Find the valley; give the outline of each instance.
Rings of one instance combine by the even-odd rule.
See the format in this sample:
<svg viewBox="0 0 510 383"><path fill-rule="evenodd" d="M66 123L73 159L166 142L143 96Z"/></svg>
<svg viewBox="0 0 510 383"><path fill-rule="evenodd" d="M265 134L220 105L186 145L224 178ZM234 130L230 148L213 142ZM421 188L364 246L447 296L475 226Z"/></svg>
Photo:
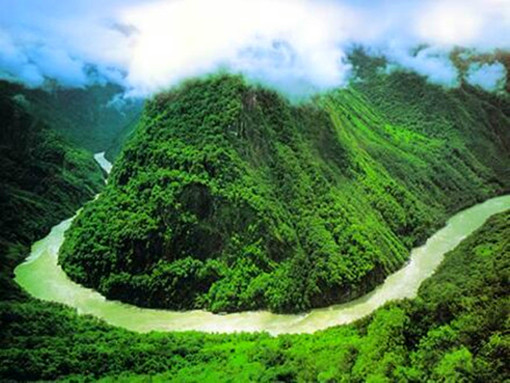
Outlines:
<svg viewBox="0 0 510 383"><path fill-rule="evenodd" d="M49 235L33 245L30 256L14 270L16 282L33 297L53 302L62 303L77 310L81 314L92 315L103 320L112 325L138 332L163 331L201 331L219 333L246 332L266 332L273 335L291 333L310 333L330 327L351 323L368 315L388 302L406 298L414 298L421 283L427 278L431 276L447 252L452 250L465 238L481 226L490 216L510 209L510 195L491 199L461 212L448 220L447 225L429 238L423 246L413 249L408 264L390 276L372 292L348 303L295 315L275 314L259 311L217 315L197 310L176 312L161 310L145 309L109 300L92 290L83 287L71 281L57 263L59 249L64 239L64 234L71 224L72 219L67 219L53 228ZM109 173L110 163L104 161L104 156L95 156L100 160L104 170Z"/></svg>
<svg viewBox="0 0 510 383"><path fill-rule="evenodd" d="M143 307L177 310L204 309L217 313L265 309L278 313L295 313L349 301L368 293L405 263L412 247L423 243L426 237L442 226L449 214L509 190L510 178L507 169L509 136L503 128L509 119L504 108L493 109L492 102L506 103L507 99L487 100L469 88L450 91L425 83L416 76L396 73L381 81L380 76L367 77L371 90L383 88L388 96L395 95L391 106L380 104L372 94L355 87L331 92L311 102L294 106L274 92L247 84L241 77L219 75L192 81L148 101L140 124L118 158L104 192L94 202L87 204L70 226L60 251L59 261L69 278L110 298ZM422 99L400 99L401 88L418 88L410 94L430 93L443 100L432 114L426 114L427 103ZM396 119L395 110L412 110L414 123ZM437 123L427 125L427 119L437 119Z"/></svg>
<svg viewBox="0 0 510 383"><path fill-rule="evenodd" d="M510 378L508 366L509 345L510 193L510 104L507 91L489 91L464 79L453 87L431 83L430 78L407 69L391 70L386 59L371 56L355 48L348 57L353 72L350 83L297 100L247 76L221 71L192 78L142 100L123 98L128 89L105 81L70 89L48 79L40 89L0 80L0 210L0 381L138 382L504 382Z"/></svg>

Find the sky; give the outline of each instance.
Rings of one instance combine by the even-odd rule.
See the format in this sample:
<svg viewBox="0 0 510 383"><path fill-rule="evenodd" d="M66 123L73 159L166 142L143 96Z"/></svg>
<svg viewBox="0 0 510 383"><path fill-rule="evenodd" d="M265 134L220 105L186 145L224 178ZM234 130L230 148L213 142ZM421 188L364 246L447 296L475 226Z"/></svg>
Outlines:
<svg viewBox="0 0 510 383"><path fill-rule="evenodd" d="M0 78L21 82L32 87L42 87L52 79L64 87L84 87L91 84L109 81L124 85L129 95L144 96L177 84L187 78L222 70L246 75L249 79L263 83L290 95L306 95L347 84L353 77L352 67L346 57L353 46L363 45L370 54L385 56L388 60L387 71L402 70L414 71L426 77L430 82L446 86L458 86L460 74L450 60L450 52L457 46L466 48L474 54L492 52L496 49L510 49L510 0L335 0L36 0L0 0ZM470 64L465 77L466 81L490 91L501 89L507 71L500 62Z"/></svg>

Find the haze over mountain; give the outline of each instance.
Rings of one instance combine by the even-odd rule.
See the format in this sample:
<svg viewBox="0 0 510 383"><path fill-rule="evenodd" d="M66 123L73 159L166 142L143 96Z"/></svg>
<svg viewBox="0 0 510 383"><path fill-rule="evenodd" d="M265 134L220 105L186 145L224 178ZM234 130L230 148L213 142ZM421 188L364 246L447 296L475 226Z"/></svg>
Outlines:
<svg viewBox="0 0 510 383"><path fill-rule="evenodd" d="M55 84L49 89L27 88L20 84L10 83L4 80L0 80L0 96L13 101L31 115L33 119L44 122L68 140L81 147L94 152L104 151L115 147L115 142L132 129L138 120L143 106L143 100L132 98L128 100L123 99L124 89L119 85L110 83L90 85L86 88L64 88Z"/></svg>
<svg viewBox="0 0 510 383"><path fill-rule="evenodd" d="M509 156L510 148L508 98L490 95L467 85L452 91L428 83L416 74L379 72L384 63L370 58L360 51L351 58L361 81L347 89L331 91L296 107L274 92L248 86L241 77L217 76L192 82L148 101L139 126L122 151L105 190L97 200L86 206L67 233L59 258L69 277L110 297L143 306L179 309L204 308L215 311L237 311L265 308L275 311L300 311L352 299L372 289L407 259L409 249L423 241L448 213L510 189Z"/></svg>
<svg viewBox="0 0 510 383"><path fill-rule="evenodd" d="M510 1L503 0L0 0L0 341L0 381L16 381L341 382L509 382L510 329L508 283L510 275L510 195L510 154ZM174 332L186 329L215 332L245 330L286 334ZM114 165L106 183L106 171L103 150Z"/></svg>
<svg viewBox="0 0 510 383"><path fill-rule="evenodd" d="M479 55L510 48L510 3L503 0L426 0L416 4L402 0L389 2L385 1L282 0L274 1L227 0L109 1L30 1L1 0L2 8L10 10L0 15L0 78L20 81L32 87L44 86L48 79L56 79L63 87L81 87L106 81L118 83L125 87L130 95L146 95L175 84L186 78L216 71L220 69L235 73L244 73L249 79L265 84L296 97L347 84L353 78L352 66L346 58L354 46L362 45L375 55L384 55L388 61L387 70L393 70L396 66L422 74L431 82L448 86L458 86L461 79L489 90L502 89L508 70L508 60L494 57L479 60ZM462 58L473 58L466 73L460 72L450 58L456 47L463 47Z"/></svg>

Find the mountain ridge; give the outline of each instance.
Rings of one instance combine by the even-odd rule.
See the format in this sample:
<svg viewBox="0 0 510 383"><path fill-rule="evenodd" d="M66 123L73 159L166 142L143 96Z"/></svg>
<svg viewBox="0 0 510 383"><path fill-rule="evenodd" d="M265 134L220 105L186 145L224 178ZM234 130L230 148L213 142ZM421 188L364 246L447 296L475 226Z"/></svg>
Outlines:
<svg viewBox="0 0 510 383"><path fill-rule="evenodd" d="M266 308L279 312L299 311L349 300L370 290L405 262L410 248L424 240L452 212L508 189L509 180L504 171L508 157L498 135L484 130L508 123L507 115L495 113L492 121L482 105L459 102L459 98L477 99L470 89L459 91L460 95L430 85L413 74L393 74L383 78L381 88L392 88L392 81L402 76L404 84L413 85L412 113L397 125L390 119L393 109L377 105L375 96L358 87L330 92L311 103L294 106L273 92L247 85L241 77L221 75L189 82L148 102L138 130L123 150L104 193L78 216L67 235L59 259L68 276L113 298L144 306L177 309L204 308L217 312ZM446 121L441 125L424 123L419 97L422 89L445 101L435 121ZM465 134L481 133L479 149L471 150ZM394 89L397 111L407 108L406 103L398 100L399 88ZM488 147L495 156L484 156Z"/></svg>

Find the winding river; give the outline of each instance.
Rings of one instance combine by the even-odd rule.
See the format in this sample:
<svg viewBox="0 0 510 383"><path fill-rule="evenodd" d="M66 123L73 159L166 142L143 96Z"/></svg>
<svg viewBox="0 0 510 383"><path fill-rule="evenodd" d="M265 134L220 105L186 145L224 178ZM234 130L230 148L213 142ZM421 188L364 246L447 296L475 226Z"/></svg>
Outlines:
<svg viewBox="0 0 510 383"><path fill-rule="evenodd" d="M209 332L242 332L266 331L272 334L291 333L309 333L332 326L349 323L366 316L390 300L414 297L421 283L430 276L441 262L445 253L453 249L467 236L482 225L487 218L494 214L510 208L510 195L491 199L456 214L422 246L412 250L409 262L400 270L387 277L384 283L368 294L353 301L320 309L315 309L303 314L276 314L266 311L253 311L221 315L199 310L181 312L164 310L141 308L116 301L108 300L96 291L84 287L70 280L57 263L59 249L64 239L64 234L70 225L73 218L67 219L56 225L46 237L34 243L27 259L15 269L15 279L18 284L34 297L49 301L58 302L77 309L78 313L92 315L102 319L110 324L138 332L161 331L178 331L193 330ZM94 157L107 173L111 170L111 165L105 158L103 153L98 153Z"/></svg>

